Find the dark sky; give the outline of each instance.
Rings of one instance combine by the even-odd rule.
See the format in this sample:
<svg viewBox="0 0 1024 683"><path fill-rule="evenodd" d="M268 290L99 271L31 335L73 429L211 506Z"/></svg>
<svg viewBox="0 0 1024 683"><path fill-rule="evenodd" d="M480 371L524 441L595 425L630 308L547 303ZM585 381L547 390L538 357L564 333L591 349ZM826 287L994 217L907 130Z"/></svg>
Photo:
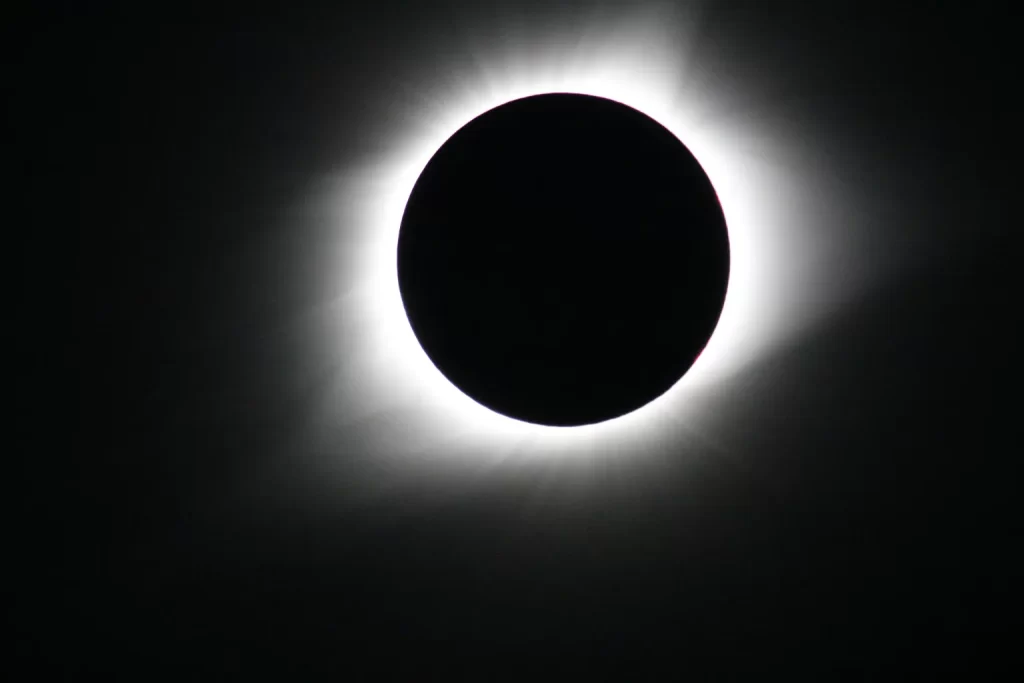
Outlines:
<svg viewBox="0 0 1024 683"><path fill-rule="evenodd" d="M323 404L326 378L304 364L293 321L322 303L329 233L295 226L288 212L331 172L366 173L392 130L400 137L413 92L427 99L461 39L506 24L524 32L598 15L608 6L424 3L413 10L394 2L238 16L72 8L24 17L9 88L20 189L14 192L33 245L20 264L26 292L45 293L26 325L58 340L56 374L28 392L46 420L24 443L30 471L17 521L30 579L13 586L18 651L44 670L152 673L174 668L200 679L283 668L342 673L366 665L406 667L440 658L481 674L551 652L575 658L582 670L614 657L649 665L664 658L679 672L806 666L853 675L993 665L1018 615L1009 610L1016 507L1008 463L1015 451L1010 354L1016 345L1010 185L1017 171L1016 82L1007 20L981 2L929 13L827 3L709 2L690 41L723 70L703 75L734 114L808 146L842 182L850 202L815 219L849 226L859 262L896 264L862 292L743 371L747 390L728 393L727 448L658 441L659 467L631 470L627 451L607 479L557 467L482 468L471 476L421 468L405 476L400 461L376 460L380 446L338 421L338 485L303 484L304 427ZM402 415L385 415L377 432L402 438ZM237 494L254 471L257 494ZM652 450L638 433L636 452Z"/></svg>

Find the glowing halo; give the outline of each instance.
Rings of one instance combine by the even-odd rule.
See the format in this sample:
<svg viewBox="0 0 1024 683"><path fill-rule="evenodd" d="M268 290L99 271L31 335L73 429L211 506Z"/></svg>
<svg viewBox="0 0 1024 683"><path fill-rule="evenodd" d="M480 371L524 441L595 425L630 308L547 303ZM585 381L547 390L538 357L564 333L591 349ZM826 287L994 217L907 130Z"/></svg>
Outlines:
<svg viewBox="0 0 1024 683"><path fill-rule="evenodd" d="M840 287L827 291L819 285L836 245L813 237L815 226L804 214L825 191L819 173L773 131L752 117L719 114L722 98L706 76L694 80L696 56L688 61L679 25L659 15L630 22L608 19L589 25L583 37L551 34L546 41L528 34L505 36L506 43L475 49L475 60L440 68L416 87L416 93L430 98L404 110L405 121L380 124L381 148L361 168L348 169L323 188L318 205L340 228L338 280L330 285L337 294L327 313L333 332L321 333L322 352L332 356L341 368L322 416L324 424L363 425L363 445L384 457L421 458L430 452L474 462L537 455L607 454L641 449L680 430L707 431L698 416L707 397L734 389L745 368L833 306ZM566 429L522 423L483 408L452 385L430 361L412 332L400 297L396 269L397 238L407 198L426 163L451 134L484 112L518 98L549 92L586 94L614 100L644 113L675 134L698 159L719 195L729 229L731 269L725 304L716 329L704 352L681 380L664 395L635 412L598 424ZM816 299L808 299L808 285L817 283Z"/></svg>

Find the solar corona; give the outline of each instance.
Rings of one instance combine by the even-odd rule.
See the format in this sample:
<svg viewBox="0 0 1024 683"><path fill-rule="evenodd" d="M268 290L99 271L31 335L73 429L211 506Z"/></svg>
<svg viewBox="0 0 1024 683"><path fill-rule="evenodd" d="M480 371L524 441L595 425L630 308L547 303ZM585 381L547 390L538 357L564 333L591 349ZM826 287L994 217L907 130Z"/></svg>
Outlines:
<svg viewBox="0 0 1024 683"><path fill-rule="evenodd" d="M680 450L681 442L714 443L735 417L730 401L750 393L751 372L777 350L829 315L863 280L865 262L841 220L821 221L844 210L849 199L810 150L755 107L732 100L743 84L729 74L728 66L687 42L693 28L686 17L626 12L624 16L562 22L462 44L464 53L438 53L392 82L361 137L366 153L325 176L310 191L296 225L334 240L323 256L322 304L307 317L303 368L331 368L308 438L325 443L319 463L328 470L348 466L331 442L340 429L368 455L367 468L452 474L504 462L583 463Z"/></svg>

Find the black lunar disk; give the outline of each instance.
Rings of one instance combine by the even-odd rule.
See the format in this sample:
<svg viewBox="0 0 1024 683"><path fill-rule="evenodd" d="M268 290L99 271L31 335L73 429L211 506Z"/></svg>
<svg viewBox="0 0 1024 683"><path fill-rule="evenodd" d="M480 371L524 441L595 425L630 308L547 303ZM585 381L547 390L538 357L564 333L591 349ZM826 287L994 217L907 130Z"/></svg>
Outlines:
<svg viewBox="0 0 1024 683"><path fill-rule="evenodd" d="M480 404L512 418L542 425L575 426L600 422L632 412L664 393L686 373L709 340L723 308L729 273L729 246L725 218L712 184L691 152L665 128L637 110L607 99L573 94L545 94L512 101L482 114L455 133L433 156L417 181L405 208L398 245L398 278L404 306L415 335L432 362L457 387Z"/></svg>

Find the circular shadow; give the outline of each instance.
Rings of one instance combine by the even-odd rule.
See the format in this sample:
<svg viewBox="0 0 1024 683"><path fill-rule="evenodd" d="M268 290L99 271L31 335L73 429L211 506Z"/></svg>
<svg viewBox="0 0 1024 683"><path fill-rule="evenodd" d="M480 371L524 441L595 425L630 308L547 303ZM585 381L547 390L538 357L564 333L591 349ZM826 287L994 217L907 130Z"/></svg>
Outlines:
<svg viewBox="0 0 1024 683"><path fill-rule="evenodd" d="M416 182L403 215L397 253L399 285L404 306L415 335L432 362L458 388L480 404L509 417L541 425L574 426L597 423L632 412L663 394L687 372L710 338L723 307L729 274L729 244L724 214L710 180L689 150L663 126L628 106L603 98L569 94L545 94L512 101L482 114L455 133L433 156Z"/></svg>

